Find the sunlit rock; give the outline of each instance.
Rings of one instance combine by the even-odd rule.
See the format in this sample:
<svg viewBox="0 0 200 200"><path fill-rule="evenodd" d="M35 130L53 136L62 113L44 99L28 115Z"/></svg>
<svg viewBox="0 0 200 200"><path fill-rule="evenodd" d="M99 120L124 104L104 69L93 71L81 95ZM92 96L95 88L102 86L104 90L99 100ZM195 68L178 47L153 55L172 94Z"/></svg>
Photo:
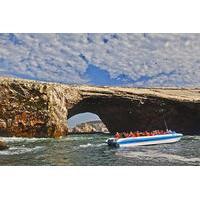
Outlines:
<svg viewBox="0 0 200 200"><path fill-rule="evenodd" d="M3 150L8 149L9 148L7 144L5 142L1 141L0 142L0 151Z"/></svg>
<svg viewBox="0 0 200 200"><path fill-rule="evenodd" d="M194 134L198 134L200 129L200 89L152 88L132 88L112 87L78 86L74 86L51 83L45 83L18 79L4 78L0 78L0 135L5 136L40 137L59 137L68 134L68 128L66 120L74 115L85 112L89 112L97 114L110 132L116 132L140 130L141 131L159 129L165 129L164 120L165 119L169 128L179 132Z"/></svg>
<svg viewBox="0 0 200 200"><path fill-rule="evenodd" d="M69 132L74 133L97 133L95 132L107 133L108 131L108 130L104 124L100 121L89 121L91 122L87 122L76 125L74 128L69 129Z"/></svg>

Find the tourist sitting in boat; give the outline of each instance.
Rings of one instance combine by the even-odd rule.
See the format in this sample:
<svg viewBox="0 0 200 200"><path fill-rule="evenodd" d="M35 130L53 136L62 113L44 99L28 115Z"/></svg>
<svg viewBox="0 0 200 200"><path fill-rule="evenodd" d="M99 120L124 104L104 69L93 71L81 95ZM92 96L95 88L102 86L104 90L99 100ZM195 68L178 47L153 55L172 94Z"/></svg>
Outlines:
<svg viewBox="0 0 200 200"><path fill-rule="evenodd" d="M165 130L167 131L160 130L157 130L149 132L147 131L142 132L136 131L138 132L120 133L116 133L115 138L117 138L118 139L111 138L107 140L108 145L116 147L125 146L129 146L146 145L150 145L167 143L171 143L179 141L183 135L184 134L178 133L174 132L176 131ZM141 138L142 136L147 138Z"/></svg>
<svg viewBox="0 0 200 200"><path fill-rule="evenodd" d="M150 136L161 135L169 133L171 131L157 130L153 130L155 131L147 132L149 131L139 132L140 131L132 132L132 131L128 133L122 132L123 133L118 133L118 131L115 135L115 138L119 139L120 138L136 137L146 136Z"/></svg>
<svg viewBox="0 0 200 200"><path fill-rule="evenodd" d="M115 134L115 138L119 139L120 138L120 134L118 132Z"/></svg>

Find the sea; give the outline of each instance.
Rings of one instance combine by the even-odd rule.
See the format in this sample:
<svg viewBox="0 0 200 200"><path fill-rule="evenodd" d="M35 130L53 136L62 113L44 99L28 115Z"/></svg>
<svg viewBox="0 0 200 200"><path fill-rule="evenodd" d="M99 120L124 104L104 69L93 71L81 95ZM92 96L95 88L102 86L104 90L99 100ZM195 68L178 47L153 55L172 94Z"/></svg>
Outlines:
<svg viewBox="0 0 200 200"><path fill-rule="evenodd" d="M3 166L187 166L193 166L200 165L200 136L184 135L182 139L179 142L170 144L161 144L159 145L117 148L109 147L105 142L107 138L112 137L112 135L100 133L94 134L85 134L73 134L59 139L47 138L28 138L6 137L0 137L0 139L6 142L11 147L7 150L0 151L0 165Z"/></svg>

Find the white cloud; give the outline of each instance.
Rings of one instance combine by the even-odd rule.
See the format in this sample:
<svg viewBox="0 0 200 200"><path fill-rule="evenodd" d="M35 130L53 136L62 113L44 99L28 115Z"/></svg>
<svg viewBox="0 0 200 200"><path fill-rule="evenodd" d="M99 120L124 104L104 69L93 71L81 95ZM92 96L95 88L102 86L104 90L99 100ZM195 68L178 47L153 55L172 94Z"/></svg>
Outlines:
<svg viewBox="0 0 200 200"><path fill-rule="evenodd" d="M13 35L5 34L0 34L0 74L14 76L35 78L41 80L45 80L70 83L86 83L87 81L82 75L85 71L87 67L87 63L80 57L80 53L84 55L88 62L108 71L113 79L122 73L129 76L134 80L139 80L133 84L139 86L200 86L199 80L200 74L200 34L17 34ZM140 78L144 76L150 77L146 81Z"/></svg>

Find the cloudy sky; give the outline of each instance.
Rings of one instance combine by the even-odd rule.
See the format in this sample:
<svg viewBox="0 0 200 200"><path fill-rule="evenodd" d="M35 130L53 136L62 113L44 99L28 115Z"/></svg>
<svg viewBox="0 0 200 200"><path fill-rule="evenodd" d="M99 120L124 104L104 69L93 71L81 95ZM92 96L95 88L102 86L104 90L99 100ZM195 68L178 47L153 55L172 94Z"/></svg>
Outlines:
<svg viewBox="0 0 200 200"><path fill-rule="evenodd" d="M194 87L200 86L200 34L117 34L112 34L0 34L0 75L46 81L60 82L64 83L77 84L111 85L134 86L176 86L181 87L185 86Z"/></svg>
<svg viewBox="0 0 200 200"><path fill-rule="evenodd" d="M37 80L59 82L71 84L113 85L126 86L138 86L147 87L156 86L196 87L200 86L200 34L117 34L112 34L0 34L0 76L7 76ZM94 120L99 120L98 116L90 113L75 115L68 121L70 128L79 123Z"/></svg>

